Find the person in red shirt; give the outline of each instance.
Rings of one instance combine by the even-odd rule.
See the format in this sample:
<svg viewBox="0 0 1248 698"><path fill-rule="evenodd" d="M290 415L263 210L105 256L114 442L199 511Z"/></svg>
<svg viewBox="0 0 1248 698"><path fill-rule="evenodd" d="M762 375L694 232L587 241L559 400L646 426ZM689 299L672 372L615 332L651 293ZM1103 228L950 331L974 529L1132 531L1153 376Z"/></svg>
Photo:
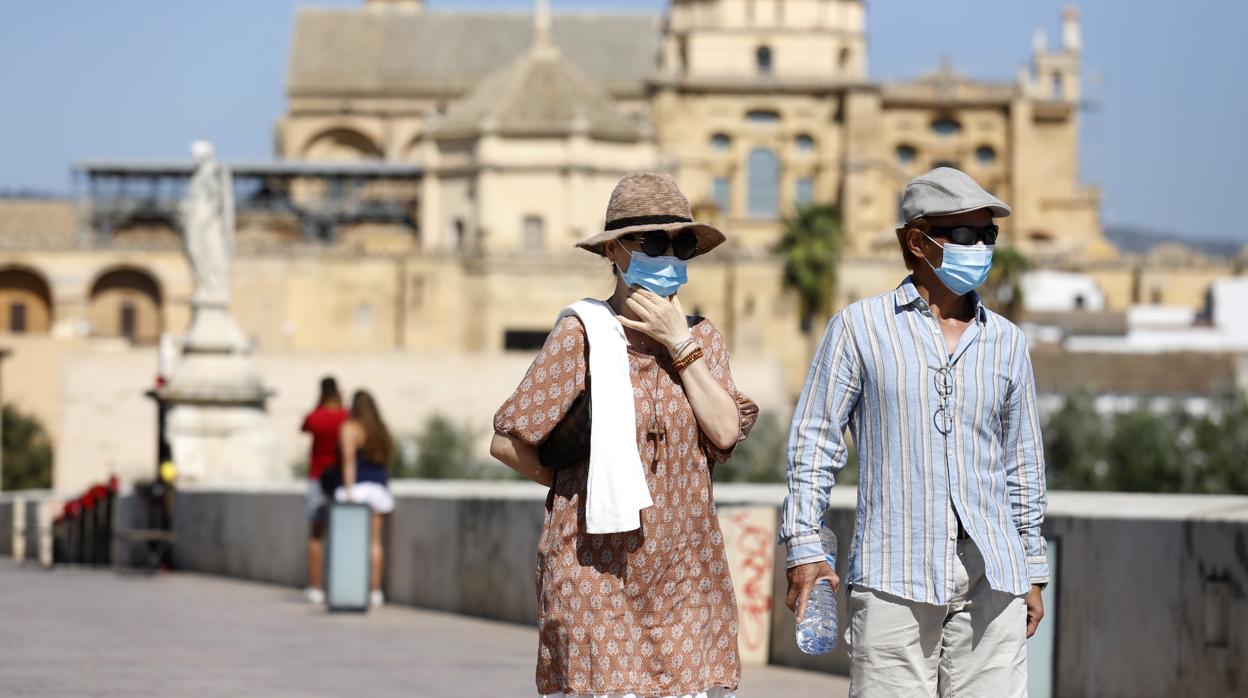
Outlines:
<svg viewBox="0 0 1248 698"><path fill-rule="evenodd" d="M310 535L308 545L308 570L309 586L305 592L310 602L318 604L324 602L322 577L323 567L323 546L322 542L327 512L327 501L321 486L321 476L326 471L340 466L339 437L342 426L351 415L343 406L336 380L332 377L324 377L320 385L320 395L317 407L306 416L301 430L310 434L312 438L308 470L307 509L310 525Z"/></svg>

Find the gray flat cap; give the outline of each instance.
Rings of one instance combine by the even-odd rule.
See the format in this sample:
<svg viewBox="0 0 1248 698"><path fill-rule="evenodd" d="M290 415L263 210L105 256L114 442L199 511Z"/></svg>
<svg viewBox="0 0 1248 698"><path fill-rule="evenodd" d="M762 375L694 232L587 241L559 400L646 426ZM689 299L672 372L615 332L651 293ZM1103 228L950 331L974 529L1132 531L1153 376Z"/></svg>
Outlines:
<svg viewBox="0 0 1248 698"><path fill-rule="evenodd" d="M906 187L902 203L902 212L905 222L909 223L921 217L958 214L988 208L994 217L1005 217L1011 214L1010 207L985 190L966 173L950 167L938 167L912 180Z"/></svg>

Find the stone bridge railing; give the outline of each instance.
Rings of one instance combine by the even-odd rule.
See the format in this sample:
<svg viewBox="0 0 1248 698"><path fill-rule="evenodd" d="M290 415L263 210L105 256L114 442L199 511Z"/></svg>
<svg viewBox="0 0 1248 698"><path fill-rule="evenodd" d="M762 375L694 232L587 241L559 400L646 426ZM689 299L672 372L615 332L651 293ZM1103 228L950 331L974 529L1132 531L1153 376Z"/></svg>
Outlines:
<svg viewBox="0 0 1248 698"><path fill-rule="evenodd" d="M1033 696L1248 695L1248 497L1107 494L1053 492L1045 532L1050 541L1056 581L1046 590L1046 620L1031 647ZM543 516L544 490L524 482L395 482L397 505L387 527L386 597L397 603L527 624L536 619L535 552ZM177 493L174 558L179 568L290 586L305 585L305 522L303 485L287 485L252 489L187 489ZM785 586L783 560L773 542L779 505L785 491L779 486L718 485L715 494L738 597L743 659L847 674L848 662L843 647L827 657L805 657L793 645L793 619L783 605ZM38 503L52 495L0 494L0 554L13 554L15 500L24 499L27 557L37 551ZM851 539L855 492L836 490L828 520L844 543ZM118 515L125 517L129 508L124 500Z"/></svg>

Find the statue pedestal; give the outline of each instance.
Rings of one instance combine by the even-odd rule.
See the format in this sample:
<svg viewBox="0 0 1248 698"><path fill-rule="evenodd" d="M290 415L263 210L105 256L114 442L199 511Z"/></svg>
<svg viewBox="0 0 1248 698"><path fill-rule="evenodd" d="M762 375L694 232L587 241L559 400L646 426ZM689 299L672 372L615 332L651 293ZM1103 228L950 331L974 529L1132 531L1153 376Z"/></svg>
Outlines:
<svg viewBox="0 0 1248 698"><path fill-rule="evenodd" d="M184 340L185 352L189 354L231 354L245 356L249 351L249 344L247 338L231 314L226 303L195 300L193 304L192 324ZM260 379L256 378L257 386Z"/></svg>
<svg viewBox="0 0 1248 698"><path fill-rule="evenodd" d="M165 429L180 482L229 485L269 482L289 479L283 464L279 462L276 444L264 405L272 393L265 388L247 352L245 338L225 307L198 306L180 358L168 383L156 393L169 409Z"/></svg>
<svg viewBox="0 0 1248 698"><path fill-rule="evenodd" d="M265 409L261 406L206 404L174 404L167 418L166 428L180 482L199 484L237 485L273 482L285 479Z"/></svg>

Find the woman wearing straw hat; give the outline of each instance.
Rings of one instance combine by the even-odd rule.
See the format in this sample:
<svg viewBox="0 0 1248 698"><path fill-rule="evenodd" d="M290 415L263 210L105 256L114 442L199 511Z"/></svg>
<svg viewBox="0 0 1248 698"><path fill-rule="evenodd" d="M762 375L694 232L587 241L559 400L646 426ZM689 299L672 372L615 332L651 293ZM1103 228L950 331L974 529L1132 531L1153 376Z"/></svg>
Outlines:
<svg viewBox="0 0 1248 698"><path fill-rule="evenodd" d="M620 180L609 202L605 230L577 245L614 263L615 291L607 302L587 299L566 307L522 383L495 415L492 455L528 478L551 487L538 554L539 632L537 691L544 697L620 695L720 698L733 696L740 676L735 599L712 497L711 468L727 460L756 420L757 406L734 387L723 338L709 320L685 315L676 294L687 278L686 263L722 243L725 236L714 227L693 221L689 204L671 176L636 172Z"/></svg>

